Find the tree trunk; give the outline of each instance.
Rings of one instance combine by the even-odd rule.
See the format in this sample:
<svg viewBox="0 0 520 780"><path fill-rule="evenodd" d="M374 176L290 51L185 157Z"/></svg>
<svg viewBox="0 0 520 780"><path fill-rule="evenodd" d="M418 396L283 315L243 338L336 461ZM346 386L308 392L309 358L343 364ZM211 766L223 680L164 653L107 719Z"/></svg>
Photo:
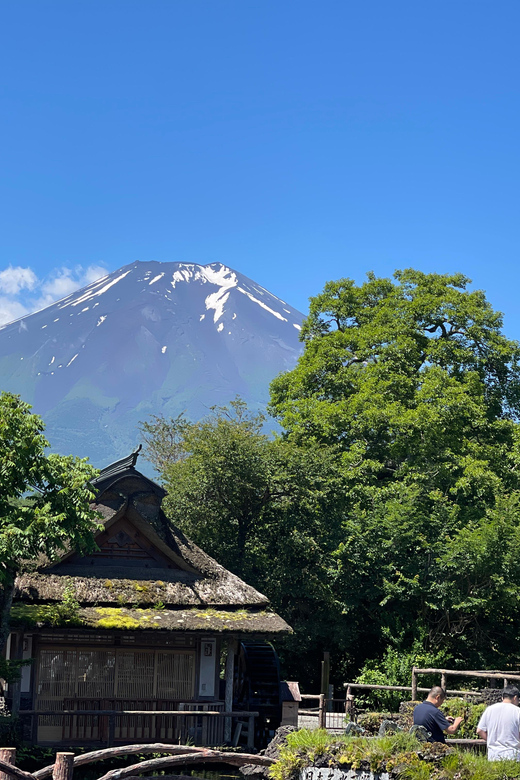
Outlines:
<svg viewBox="0 0 520 780"><path fill-rule="evenodd" d="M14 591L14 584L16 572L9 569L6 573L3 585L0 591L0 653L4 650L10 631L10 614Z"/></svg>

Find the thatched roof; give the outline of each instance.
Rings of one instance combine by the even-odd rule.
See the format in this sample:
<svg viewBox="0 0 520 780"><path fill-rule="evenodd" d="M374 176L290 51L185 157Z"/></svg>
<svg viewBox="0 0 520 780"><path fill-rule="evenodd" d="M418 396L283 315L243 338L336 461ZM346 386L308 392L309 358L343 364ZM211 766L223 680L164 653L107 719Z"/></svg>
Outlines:
<svg viewBox="0 0 520 780"><path fill-rule="evenodd" d="M273 635L292 631L287 623L274 612L259 610L188 609L184 610L146 609L119 607L96 607L82 608L72 617L65 614L60 617L52 605L30 605L19 603L14 605L11 616L12 627L37 628L49 627L75 629L79 628L116 630L161 630L185 632L251 634Z"/></svg>
<svg viewBox="0 0 520 780"><path fill-rule="evenodd" d="M75 597L80 604L85 606L96 604L104 606L127 604L137 604L141 606L151 606L160 602L168 607L194 606L207 607L265 607L268 603L267 598L224 569L221 576L208 576L204 577L167 570L158 573L165 579L147 579L143 577L132 579L113 576L113 570L109 569L94 576L75 576L68 571L59 574L37 572L21 574L16 580L15 599L30 603L61 602L66 588L72 585Z"/></svg>
<svg viewBox="0 0 520 780"><path fill-rule="evenodd" d="M22 607L57 604L61 603L66 589L71 589L80 605L82 618L88 626L100 625L93 608L110 608L118 610L129 607L156 608L155 625L174 630L229 630L231 615L241 615L240 620L232 620L233 627L239 631L290 632L290 627L274 613L263 612L269 599L223 567L191 541L167 519L161 507L164 490L135 469L136 452L130 456L107 467L93 483L98 492L94 508L101 514L103 530L95 536L99 550L84 557L72 551L66 552L57 563L43 561L36 571L23 573L16 579L14 599ZM208 624L208 609L214 614Z"/></svg>

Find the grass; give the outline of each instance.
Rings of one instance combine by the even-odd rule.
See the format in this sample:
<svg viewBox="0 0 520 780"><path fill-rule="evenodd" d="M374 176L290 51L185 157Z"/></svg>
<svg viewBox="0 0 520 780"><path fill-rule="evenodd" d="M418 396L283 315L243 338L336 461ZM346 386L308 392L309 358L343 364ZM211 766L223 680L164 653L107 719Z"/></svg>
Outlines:
<svg viewBox="0 0 520 780"><path fill-rule="evenodd" d="M485 756L441 745L419 742L413 735L403 732L378 738L340 736L332 735L323 730L299 730L288 735L287 744L281 748L278 762L271 767L270 774L273 780L296 780L301 770L314 765L325 768L360 769L378 774L387 771L391 778L402 780L499 780L517 780L520 776L520 762L512 761L489 762Z"/></svg>

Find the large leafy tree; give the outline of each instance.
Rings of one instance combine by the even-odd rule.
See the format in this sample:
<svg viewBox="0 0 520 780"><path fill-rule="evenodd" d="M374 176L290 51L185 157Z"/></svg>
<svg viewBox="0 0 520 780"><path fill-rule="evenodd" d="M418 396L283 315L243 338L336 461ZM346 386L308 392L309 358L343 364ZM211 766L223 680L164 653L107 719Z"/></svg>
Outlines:
<svg viewBox="0 0 520 780"><path fill-rule="evenodd" d="M367 645L380 655L390 643L404 653L422 648L456 659L498 663L510 657L512 642L511 620L520 616L520 574L497 545L499 522L507 505L507 532L503 542L513 543L519 526L517 420L520 404L519 345L503 336L501 315L493 310L482 292L468 290L469 280L461 275L425 274L411 269L396 273L393 280L370 276L360 287L347 279L327 284L322 294L311 300L310 313L301 332L305 350L296 368L272 382L271 409L284 427L287 439L307 448L323 443L341 450L340 470L344 481L347 504L343 519L343 538L335 553L341 573L334 586L354 635L365 639L347 648L349 659L361 664Z"/></svg>
<svg viewBox="0 0 520 780"><path fill-rule="evenodd" d="M273 606L296 630L283 649L286 673L309 677L319 671L319 653L330 646L331 636L343 634L348 627L340 619L342 605L335 600L330 584L337 575L338 565L333 553L341 540L340 508L342 499L341 482L336 462L338 456L332 448L316 447L312 452L291 443L267 437L262 431L264 416L250 413L242 400L236 399L226 407L214 408L209 416L194 424L181 417L170 419L155 417L140 426L147 442L146 453L159 471L168 493L162 506L170 519L192 539L222 564L267 595Z"/></svg>
<svg viewBox="0 0 520 780"><path fill-rule="evenodd" d="M70 545L76 549L87 551L94 549L93 533L97 526L97 514L88 506L95 496L89 482L99 473L85 461L75 457L45 453L49 445L43 433L44 426L40 416L31 413L30 406L15 395L3 392L0 396L0 586L1 610L0 643L5 641L9 628L8 618L16 573L25 562L38 559L42 555L52 560L58 552Z"/></svg>

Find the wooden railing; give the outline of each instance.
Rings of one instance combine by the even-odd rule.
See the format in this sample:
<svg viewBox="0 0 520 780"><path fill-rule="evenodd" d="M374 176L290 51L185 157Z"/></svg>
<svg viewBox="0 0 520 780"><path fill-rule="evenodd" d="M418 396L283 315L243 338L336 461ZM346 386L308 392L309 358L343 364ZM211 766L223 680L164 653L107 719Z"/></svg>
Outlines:
<svg viewBox="0 0 520 780"><path fill-rule="evenodd" d="M227 711L195 710L63 710L58 712L54 710L19 710L19 716L45 716L62 717L103 716L108 718L108 728L107 745L110 749L114 742L116 726L116 718L124 716L141 716L149 718L164 716L175 716L183 719L200 717L217 718L223 718L228 722L238 718L246 718L248 722L247 729L247 744L249 748L254 747L254 740L255 728L254 724L255 718L259 716L259 711Z"/></svg>
<svg viewBox="0 0 520 780"><path fill-rule="evenodd" d="M251 764L268 767L274 763L274 759L255 754L241 753L228 753L224 751L180 745L173 745L154 743L113 747L76 756L71 752L58 752L54 763L31 774L16 767L16 748L0 748L0 780L40 780L52 776L53 780L72 780L74 768L109 758L138 753L164 753L169 755L140 762L121 769L114 769L104 774L99 780L120 780L156 770L161 771L167 767L200 763L226 763L236 766Z"/></svg>
<svg viewBox="0 0 520 780"><path fill-rule="evenodd" d="M497 680L502 680L505 688L512 679L516 682L520 681L520 674L513 672L505 672L492 670L488 671L462 670L455 670L436 668L428 668L424 669L413 667L412 672L412 682L411 691L413 700L417 700L417 692L423 690L418 687L418 675L422 675L431 674L440 675L440 686L445 689L447 685L447 680L448 676L465 677L474 677L478 679Z"/></svg>

